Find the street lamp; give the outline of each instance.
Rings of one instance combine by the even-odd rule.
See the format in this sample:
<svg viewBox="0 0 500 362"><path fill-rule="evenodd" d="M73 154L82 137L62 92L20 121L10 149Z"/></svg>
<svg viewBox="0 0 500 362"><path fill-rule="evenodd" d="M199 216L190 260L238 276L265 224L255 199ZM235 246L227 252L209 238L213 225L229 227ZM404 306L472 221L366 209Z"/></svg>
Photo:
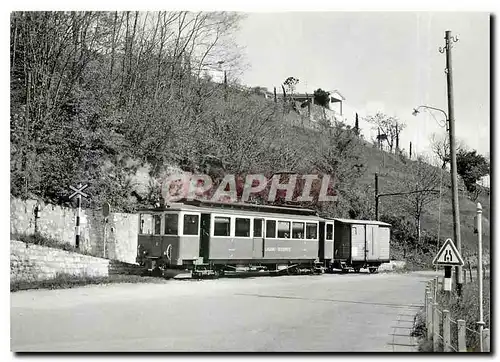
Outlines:
<svg viewBox="0 0 500 362"><path fill-rule="evenodd" d="M454 119L449 117L445 111L441 109L425 105L421 105L413 110L412 114L416 116L421 108L433 110L441 112L445 116L446 122L446 128L449 134L450 154L451 181L452 187L452 200L453 222L454 237L459 254L461 251L460 219L458 196L457 169L456 152L454 134ZM461 295L462 277L462 270L461 266L456 266L456 281L458 294ZM449 107L451 116L453 113L453 108Z"/></svg>
<svg viewBox="0 0 500 362"><path fill-rule="evenodd" d="M445 125L444 125L435 118L434 118L438 123L441 127L446 126L446 130L448 131L449 129L448 125L449 119L447 114L444 110L434 107L423 105L421 105L419 106L413 110L412 114L413 116L417 116L420 112L419 110L422 108L424 109L428 109L438 111L442 113L445 117Z"/></svg>

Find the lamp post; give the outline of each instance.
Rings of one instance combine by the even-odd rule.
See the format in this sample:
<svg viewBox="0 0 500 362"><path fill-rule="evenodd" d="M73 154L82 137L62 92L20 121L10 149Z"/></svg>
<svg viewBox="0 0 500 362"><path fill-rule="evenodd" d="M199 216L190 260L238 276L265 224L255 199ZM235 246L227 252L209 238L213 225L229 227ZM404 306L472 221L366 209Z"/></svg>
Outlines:
<svg viewBox="0 0 500 362"><path fill-rule="evenodd" d="M449 133L450 153L451 182L452 186L452 199L453 223L454 237L458 251L461 253L461 243L459 210L458 195L457 169L456 156L455 140L453 123L444 110L434 107L422 105L413 110L412 114L415 116L418 115L420 109L424 108L441 112L445 116L446 124L446 129ZM463 281L462 278L462 267L457 265L455 278L457 291L460 296L461 294L461 289ZM442 123L437 122L442 126Z"/></svg>
<svg viewBox="0 0 500 362"><path fill-rule="evenodd" d="M444 116L445 117L445 121L446 131L449 131L448 123L449 121L447 113L443 110L439 108L434 107L425 105L421 105L419 106L413 110L412 114L413 116L417 116L420 112L420 109L428 109L437 111L441 112ZM443 127L442 123L441 123L437 120L436 120L441 127Z"/></svg>

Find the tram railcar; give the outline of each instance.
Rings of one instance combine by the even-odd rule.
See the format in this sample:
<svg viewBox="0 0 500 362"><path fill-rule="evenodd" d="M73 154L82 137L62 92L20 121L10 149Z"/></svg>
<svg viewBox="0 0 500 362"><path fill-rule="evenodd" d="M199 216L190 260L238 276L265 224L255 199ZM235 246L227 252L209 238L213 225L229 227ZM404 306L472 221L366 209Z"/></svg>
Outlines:
<svg viewBox="0 0 500 362"><path fill-rule="evenodd" d="M301 208L235 203L231 204L207 201L195 200L170 204L163 208L140 210L137 262L150 270L159 271L164 275L173 276L188 270L193 277L214 276L242 272L294 273L294 274L323 272L340 266L343 271L353 268L357 272L361 267L377 268L388 256L388 244L369 241L365 236L365 259L359 259L357 249L361 247L361 236L352 238L352 234L347 231L347 225L356 225L355 230L361 232L361 225L377 225L383 229L390 224L363 221L364 224L355 224L356 220L333 219L326 219L318 216L314 210ZM385 231L378 232L370 226L371 234L366 231L364 235L384 235ZM369 252L374 245L379 245L376 254Z"/></svg>
<svg viewBox="0 0 500 362"><path fill-rule="evenodd" d="M306 209L245 204L229 204L213 202L192 201L172 204L165 208L140 211L140 229L138 239L138 254L137 261L149 269L190 270L194 275L209 274L217 275L236 270L263 270L297 272L315 271L318 261L319 224L322 219L312 210Z"/></svg>
<svg viewBox="0 0 500 362"><path fill-rule="evenodd" d="M330 264L332 268L340 269L345 272L352 270L359 272L361 268L367 268L372 273L376 272L382 263L386 263L390 261L390 224L378 221L343 219L336 218L333 238L333 259Z"/></svg>

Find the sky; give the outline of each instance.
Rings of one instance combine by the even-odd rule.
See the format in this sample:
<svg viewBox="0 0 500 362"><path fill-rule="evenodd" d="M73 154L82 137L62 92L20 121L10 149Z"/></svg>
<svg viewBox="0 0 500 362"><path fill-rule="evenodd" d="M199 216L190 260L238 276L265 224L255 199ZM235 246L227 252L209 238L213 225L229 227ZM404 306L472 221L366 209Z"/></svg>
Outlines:
<svg viewBox="0 0 500 362"><path fill-rule="evenodd" d="M249 86L262 86L272 90L275 85L278 90L287 77L292 76L300 80L296 91L312 93L315 89L338 90L346 99L342 107L348 124L354 124L354 116L357 111L361 117L381 111L391 116L398 116L408 127L401 134L400 147L408 150L410 141L418 154L430 154L429 138L432 133L446 134L445 128L440 127L434 118L444 119L439 112L430 113L423 111L416 117L412 115L412 110L419 105L428 105L448 111L445 66L445 54L439 53L439 47L444 46L444 34L447 29L460 40L453 44L452 60L456 132L456 138L485 156L490 152L490 20L488 12L320 12L264 12L260 13L248 13L236 35L236 42L243 47L243 51L248 67L240 78L242 83ZM370 139L375 133L367 123L359 122L366 139Z"/></svg>

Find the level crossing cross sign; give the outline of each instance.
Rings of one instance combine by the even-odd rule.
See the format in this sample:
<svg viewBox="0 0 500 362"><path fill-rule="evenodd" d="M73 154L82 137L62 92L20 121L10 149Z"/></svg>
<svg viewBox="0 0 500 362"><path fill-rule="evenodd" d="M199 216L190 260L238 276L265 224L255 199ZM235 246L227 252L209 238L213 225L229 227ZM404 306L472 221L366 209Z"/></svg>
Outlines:
<svg viewBox="0 0 500 362"><path fill-rule="evenodd" d="M451 239L447 239L437 254L433 261L433 265L454 266L463 266L464 262L462 257Z"/></svg>
<svg viewBox="0 0 500 362"><path fill-rule="evenodd" d="M88 184L83 185L82 187L81 183L77 188L72 186L69 186L71 190L75 191L69 197L69 199L71 199L76 196L82 196L86 198L88 197L88 194L87 194L82 191L88 187Z"/></svg>

